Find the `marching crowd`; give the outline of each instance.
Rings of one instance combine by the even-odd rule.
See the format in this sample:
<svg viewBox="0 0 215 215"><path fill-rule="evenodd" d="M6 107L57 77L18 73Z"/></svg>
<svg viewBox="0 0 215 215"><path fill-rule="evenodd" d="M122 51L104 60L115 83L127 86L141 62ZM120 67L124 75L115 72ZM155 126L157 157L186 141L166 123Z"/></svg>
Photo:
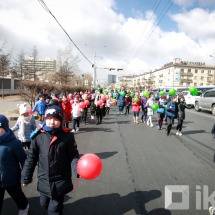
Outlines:
<svg viewBox="0 0 215 215"><path fill-rule="evenodd" d="M183 96L179 98L175 95L169 98L164 95L159 97L153 95L155 93L149 93L148 97L140 95L139 92L132 93L126 91L123 86L118 92L107 92L103 93L102 89L80 92L76 92L66 95L62 94L58 97L56 92L52 92L50 97L46 89L38 95L35 105L30 112L25 103L18 105L20 115L15 125L9 129L9 121L5 116L0 114L0 215L1 213L5 190L6 190L16 203L19 209L19 215L27 215L29 208L28 201L21 189L21 185L26 186L32 182L34 170L38 164L38 190L40 193L40 204L47 210L49 215L58 215L63 214L63 208L64 196L73 189L71 178L71 168L78 178L80 177L76 168L79 154L73 133L78 133L81 122L84 127L88 122L88 110L93 121L94 119L96 125L101 124L104 116L109 114L111 105L118 105L118 114L129 115L131 106L133 114L133 119L135 124L144 123L154 128L152 117L157 111L158 117L158 130L162 130L163 120L167 124L166 129L166 135L170 135L171 130L175 119L179 120L176 127L176 135L181 136L182 125L185 118L185 112L186 104ZM36 110L39 118L40 123L37 127L34 117L32 115ZM14 136L14 131L18 131L18 138ZM27 158L23 147L28 149ZM156 103L158 106L155 110L153 105ZM72 121L72 127L68 124Z"/></svg>

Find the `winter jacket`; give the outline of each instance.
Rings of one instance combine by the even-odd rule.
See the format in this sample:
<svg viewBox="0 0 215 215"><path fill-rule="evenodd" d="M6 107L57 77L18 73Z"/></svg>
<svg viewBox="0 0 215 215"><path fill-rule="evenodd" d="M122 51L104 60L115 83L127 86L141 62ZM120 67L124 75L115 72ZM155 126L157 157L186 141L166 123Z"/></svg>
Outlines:
<svg viewBox="0 0 215 215"><path fill-rule="evenodd" d="M105 95L101 94L99 95L97 95L94 102L95 102L96 107L98 107L97 102L101 100L101 98ZM103 101L102 100L103 104L104 105L100 106L100 108L104 108L106 104L106 100L105 102Z"/></svg>
<svg viewBox="0 0 215 215"><path fill-rule="evenodd" d="M18 130L18 139L22 142L29 142L31 141L30 136L31 132L35 130L36 129L36 125L34 117L32 116L29 124L25 123L24 124L24 137L22 136L21 131L22 118L22 116L18 116L20 117L18 118L16 124L10 129L14 132Z"/></svg>
<svg viewBox="0 0 215 215"><path fill-rule="evenodd" d="M38 114L40 115L44 115L45 114L46 106L46 101L44 100L45 101L40 101L40 100L36 102L34 107L32 111L32 112L36 112L35 111L38 107Z"/></svg>
<svg viewBox="0 0 215 215"><path fill-rule="evenodd" d="M0 141L0 188L3 188L12 186L16 184L20 183L21 177L21 172L20 163L21 165L22 169L26 158L26 154L24 150L23 149L21 142L15 137L14 133L10 130L8 135L4 140Z"/></svg>
<svg viewBox="0 0 215 215"><path fill-rule="evenodd" d="M163 113L164 115L165 111L166 111L164 106L168 104L167 103L166 101L158 101L159 109L158 107L157 113Z"/></svg>
<svg viewBox="0 0 215 215"><path fill-rule="evenodd" d="M132 101L132 111L135 112L140 112L140 108L141 104L140 98L138 102L135 102L134 99L136 98L133 98Z"/></svg>
<svg viewBox="0 0 215 215"><path fill-rule="evenodd" d="M74 103L72 106L72 114L73 118L76 118L81 116L81 110L83 110L79 107L79 103Z"/></svg>
<svg viewBox="0 0 215 215"><path fill-rule="evenodd" d="M63 112L65 116L65 121L67 122L71 121L71 114L72 108L69 100L65 101L67 102L60 101L60 104L62 108Z"/></svg>
<svg viewBox="0 0 215 215"><path fill-rule="evenodd" d="M31 146L28 152L28 156L25 162L24 167L22 173L22 183L27 184L31 183L34 171L38 161L38 184L37 188L39 192L48 197L55 199L68 193L72 191L73 187L71 179L71 167L73 171L77 176L76 166L79 156L76 143L73 134L61 130L53 134L46 132L42 130L41 133L39 133L32 139Z"/></svg>
<svg viewBox="0 0 215 215"><path fill-rule="evenodd" d="M131 98L129 97L125 97L124 101L126 106L130 106L131 104Z"/></svg>
<svg viewBox="0 0 215 215"><path fill-rule="evenodd" d="M117 104L120 108L120 106L124 106L125 105L124 98L125 100L125 96L127 93L126 91L120 91L117 96ZM123 97L121 94L124 92L125 95Z"/></svg>
<svg viewBox="0 0 215 215"><path fill-rule="evenodd" d="M178 113L177 118L180 119L185 119L185 113L186 103L184 102L179 102L178 104L177 102Z"/></svg>
<svg viewBox="0 0 215 215"><path fill-rule="evenodd" d="M153 112L152 106L154 102L152 99L148 99L146 103L147 109L147 115L150 116L154 115L154 110Z"/></svg>
<svg viewBox="0 0 215 215"><path fill-rule="evenodd" d="M176 103L172 101L170 101L167 106L166 110L166 114L165 112L166 116L167 116L175 118L177 117L178 108L177 107L177 103ZM170 105L172 107L170 110Z"/></svg>
<svg viewBox="0 0 215 215"><path fill-rule="evenodd" d="M141 99L141 104L142 110L147 109L147 108L146 104L148 99L143 97Z"/></svg>

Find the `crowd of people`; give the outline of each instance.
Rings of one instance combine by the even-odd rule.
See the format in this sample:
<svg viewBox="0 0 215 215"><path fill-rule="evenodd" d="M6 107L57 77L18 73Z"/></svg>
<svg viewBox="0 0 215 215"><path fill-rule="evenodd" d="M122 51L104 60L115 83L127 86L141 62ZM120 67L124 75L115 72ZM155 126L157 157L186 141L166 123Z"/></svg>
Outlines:
<svg viewBox="0 0 215 215"><path fill-rule="evenodd" d="M21 185L26 186L32 182L34 170L38 164L38 190L40 193L40 204L47 210L49 215L53 215L62 214L63 208L64 196L73 189L71 178L71 168L78 178L80 177L77 171L76 166L79 158L79 154L74 136L79 130L81 124L86 125L90 117L97 125L101 124L104 116L109 115L111 105L118 105L118 114L129 116L131 106L133 114L133 119L135 124L142 123L154 127L152 116L157 112L158 116L157 124L158 130L162 130L163 120L167 124L166 129L166 135L170 135L171 130L175 119L179 120L176 127L176 135L182 136L182 127L185 116L185 112L186 104L183 96L179 98L175 95L171 97L161 96L155 102L154 93L150 93L148 97L143 96L138 92L132 93L126 91L124 87L117 91L103 93L102 89L80 92L75 92L67 95L63 94L57 95L56 91L49 95L46 89L37 96L35 105L31 111L28 110L26 103L18 105L20 115L13 127L9 129L9 121L5 116L0 114L0 215L1 213L5 190L6 190L16 203L20 210L18 215L27 215L29 208L28 200L22 191ZM38 127L32 114L36 110L39 118L40 123ZM154 103L159 104L156 112L153 108ZM14 131L18 131L18 138L14 136ZM27 157L23 148L28 149ZM70 122L73 123L70 129Z"/></svg>

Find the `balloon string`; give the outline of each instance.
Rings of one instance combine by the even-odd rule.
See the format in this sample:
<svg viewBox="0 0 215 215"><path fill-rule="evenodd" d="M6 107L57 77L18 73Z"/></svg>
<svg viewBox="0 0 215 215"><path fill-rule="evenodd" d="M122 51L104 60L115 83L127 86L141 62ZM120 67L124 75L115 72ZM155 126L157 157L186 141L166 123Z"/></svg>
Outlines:
<svg viewBox="0 0 215 215"><path fill-rule="evenodd" d="M75 191L79 183L81 178L78 178L76 182L72 191L73 193Z"/></svg>

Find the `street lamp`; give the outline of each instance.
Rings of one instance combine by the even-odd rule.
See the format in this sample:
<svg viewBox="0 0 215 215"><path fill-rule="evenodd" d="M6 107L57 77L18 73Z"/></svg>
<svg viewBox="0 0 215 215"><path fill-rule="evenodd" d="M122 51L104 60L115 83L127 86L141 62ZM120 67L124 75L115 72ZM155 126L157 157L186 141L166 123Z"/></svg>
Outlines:
<svg viewBox="0 0 215 215"><path fill-rule="evenodd" d="M102 46L96 47L90 46L86 44L85 45L94 49L94 64L91 66L94 68L93 77L93 87L97 86L96 85L96 78L97 80L96 75L96 52L98 48L102 48L107 46Z"/></svg>

